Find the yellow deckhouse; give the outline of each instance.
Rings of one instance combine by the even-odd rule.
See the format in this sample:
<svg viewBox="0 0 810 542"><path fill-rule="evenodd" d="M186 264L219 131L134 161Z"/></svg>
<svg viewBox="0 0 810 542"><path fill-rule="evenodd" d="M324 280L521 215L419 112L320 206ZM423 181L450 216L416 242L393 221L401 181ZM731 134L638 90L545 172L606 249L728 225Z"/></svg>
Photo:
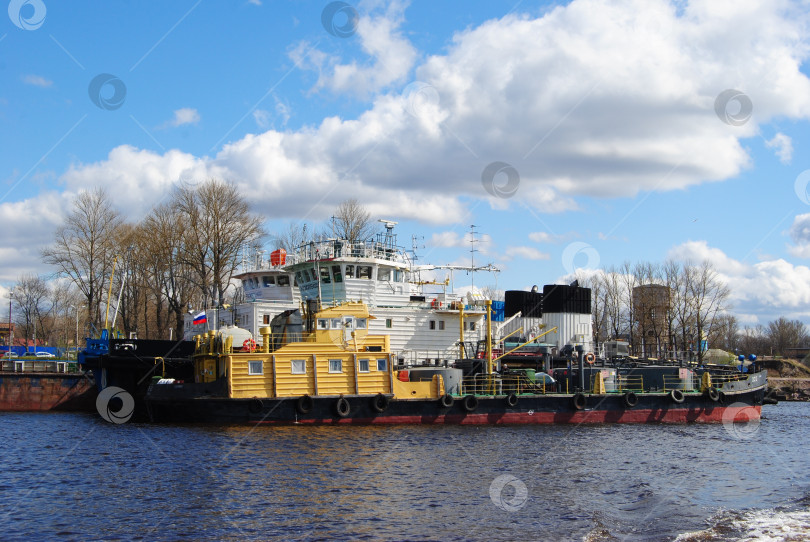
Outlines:
<svg viewBox="0 0 810 542"><path fill-rule="evenodd" d="M372 318L365 303L349 302L320 310L304 323L297 311L287 311L275 318L271 327L261 328L262 342L255 346L247 340L240 352L235 352L229 337L224 341L214 331L195 338L196 345L194 359L195 379L197 383L225 383L222 396L233 399L301 397L305 395L312 396L372 395L381 394L403 398L435 398L445 394L441 382L399 382L393 368L394 357L390 352L389 336L368 334L368 322ZM305 333L305 326L313 330Z"/></svg>

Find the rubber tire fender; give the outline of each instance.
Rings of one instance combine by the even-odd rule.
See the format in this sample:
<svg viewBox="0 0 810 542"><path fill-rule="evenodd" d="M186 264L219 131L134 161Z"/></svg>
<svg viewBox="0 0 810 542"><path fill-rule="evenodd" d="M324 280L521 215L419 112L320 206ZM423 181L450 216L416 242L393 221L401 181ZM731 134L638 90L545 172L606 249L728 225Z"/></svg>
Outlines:
<svg viewBox="0 0 810 542"><path fill-rule="evenodd" d="M453 406L454 402L454 399L452 395L448 394L444 394L439 400L441 406L445 408L449 408Z"/></svg>
<svg viewBox="0 0 810 542"><path fill-rule="evenodd" d="M508 407L512 408L516 407L519 401L519 399L516 393L512 392L506 398L506 403Z"/></svg>
<svg viewBox="0 0 810 542"><path fill-rule="evenodd" d="M297 399L296 404L296 409L299 414L307 414L311 411L314 406L314 402L311 396L305 394Z"/></svg>
<svg viewBox="0 0 810 542"><path fill-rule="evenodd" d="M685 399L684 393L678 389L674 389L670 391L669 396L672 401L677 404L682 404Z"/></svg>
<svg viewBox="0 0 810 542"><path fill-rule="evenodd" d="M263 403L260 398L255 397L249 400L248 407L249 413L256 414L262 411L263 407Z"/></svg>
<svg viewBox="0 0 810 542"><path fill-rule="evenodd" d="M350 414L351 410L350 404L345 398L341 396L335 403L335 411L338 417L342 418L346 418Z"/></svg>
<svg viewBox="0 0 810 542"><path fill-rule="evenodd" d="M468 412L472 412L476 410L478 406L478 398L474 395L466 395L463 401L463 406L464 410Z"/></svg>
<svg viewBox="0 0 810 542"><path fill-rule="evenodd" d="M628 391L622 396L623 403L626 408L631 408L635 407L638 403L638 397L636 393L632 391Z"/></svg>
<svg viewBox="0 0 810 542"><path fill-rule="evenodd" d="M706 390L706 395L714 402L715 402L719 401L720 397L720 393L719 392L716 388L712 387Z"/></svg>
<svg viewBox="0 0 810 542"><path fill-rule="evenodd" d="M576 393L572 398L572 403L575 410L583 410L587 405L587 400L586 396L582 393Z"/></svg>
<svg viewBox="0 0 810 542"><path fill-rule="evenodd" d="M378 413L383 413L388 407L390 402L389 397L381 393L379 393L372 398L371 405L373 410Z"/></svg>

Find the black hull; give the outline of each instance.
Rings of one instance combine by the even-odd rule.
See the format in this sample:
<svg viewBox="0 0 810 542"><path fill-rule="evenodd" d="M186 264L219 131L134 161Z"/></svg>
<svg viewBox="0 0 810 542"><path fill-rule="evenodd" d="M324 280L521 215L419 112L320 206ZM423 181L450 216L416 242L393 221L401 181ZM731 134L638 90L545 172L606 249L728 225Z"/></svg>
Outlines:
<svg viewBox="0 0 810 542"><path fill-rule="evenodd" d="M764 388L721 394L715 401L706 394L684 394L683 403L677 403L668 393L646 393L636 395L637 403L629 407L623 394L584 395L584 407L580 409L582 399L570 394L521 395L515 405L510 407L507 396L478 396L475 401L456 397L451 406L444 406L438 399L391 399L382 413L375 409L375 396L312 397L308 405L297 397L272 399L232 399L213 397L181 397L183 389L170 389L150 390L145 399L151 420L159 422L244 423L255 424L319 424L323 425L356 424L539 424L580 423L676 423L699 422L710 423L744 421L759 419L765 394ZM348 413L345 407L340 401L348 402ZM337 412L343 406L343 417Z"/></svg>

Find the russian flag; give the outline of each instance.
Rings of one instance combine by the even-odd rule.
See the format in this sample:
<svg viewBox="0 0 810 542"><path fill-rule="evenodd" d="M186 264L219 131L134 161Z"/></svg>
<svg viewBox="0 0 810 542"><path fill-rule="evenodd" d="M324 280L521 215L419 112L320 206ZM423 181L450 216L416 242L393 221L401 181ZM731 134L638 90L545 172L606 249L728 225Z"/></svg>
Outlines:
<svg viewBox="0 0 810 542"><path fill-rule="evenodd" d="M196 325L202 324L207 322L207 319L205 311L203 311L193 317L193 324Z"/></svg>

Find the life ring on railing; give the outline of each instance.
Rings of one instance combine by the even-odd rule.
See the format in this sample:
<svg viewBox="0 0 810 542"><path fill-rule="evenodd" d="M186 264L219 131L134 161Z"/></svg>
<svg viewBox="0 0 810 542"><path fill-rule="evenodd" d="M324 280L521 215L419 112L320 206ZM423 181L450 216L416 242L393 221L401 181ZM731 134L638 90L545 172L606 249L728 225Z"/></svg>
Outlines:
<svg viewBox="0 0 810 542"><path fill-rule="evenodd" d="M592 353L589 353L585 354L585 361L589 364L593 364L595 360L595 355Z"/></svg>
<svg viewBox="0 0 810 542"><path fill-rule="evenodd" d="M344 418L348 416L350 412L350 404L345 398L341 396L337 401L335 405L335 409L336 413L339 417Z"/></svg>
<svg viewBox="0 0 810 542"><path fill-rule="evenodd" d="M244 340L242 347L242 351L252 352L256 351L257 347L257 345L255 341L251 338Z"/></svg>

